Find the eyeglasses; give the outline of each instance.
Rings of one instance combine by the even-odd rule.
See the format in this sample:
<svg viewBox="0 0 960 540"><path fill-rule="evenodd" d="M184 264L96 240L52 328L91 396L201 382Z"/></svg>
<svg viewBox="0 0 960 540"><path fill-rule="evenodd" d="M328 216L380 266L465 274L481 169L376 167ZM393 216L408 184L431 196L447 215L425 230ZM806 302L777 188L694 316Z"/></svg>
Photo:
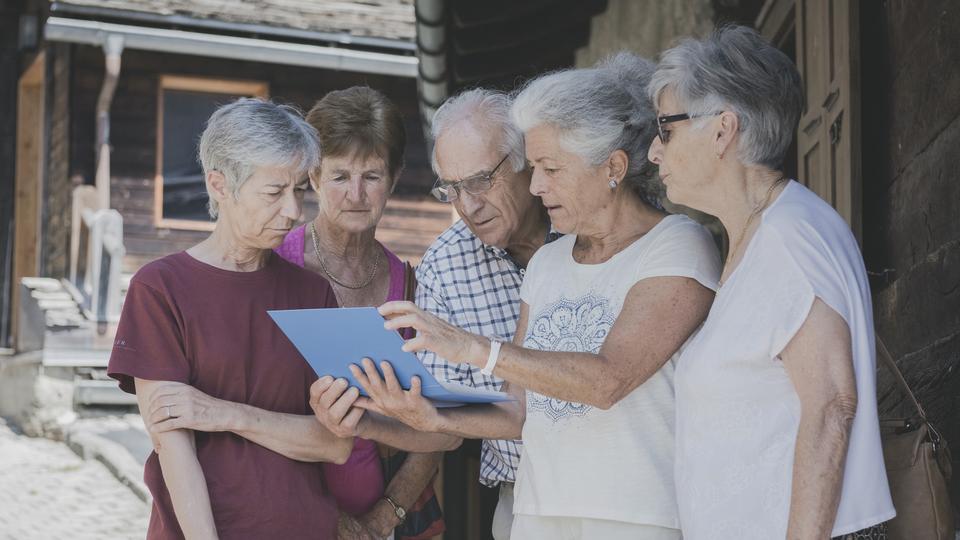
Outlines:
<svg viewBox="0 0 960 540"><path fill-rule="evenodd" d="M656 119L658 134L662 144L666 145L669 141L671 132L663 130L663 125L680 121L703 117L714 116L722 114L725 111L718 111L720 112L705 113L692 116L686 113L682 113L671 115L657 117Z"/></svg>
<svg viewBox="0 0 960 540"><path fill-rule="evenodd" d="M480 173L458 181L449 181L438 178L430 193L441 202L452 202L460 198L462 190L472 195L478 195L490 189L493 184L493 178L502 164L506 161L509 154L504 156L496 166L488 173Z"/></svg>

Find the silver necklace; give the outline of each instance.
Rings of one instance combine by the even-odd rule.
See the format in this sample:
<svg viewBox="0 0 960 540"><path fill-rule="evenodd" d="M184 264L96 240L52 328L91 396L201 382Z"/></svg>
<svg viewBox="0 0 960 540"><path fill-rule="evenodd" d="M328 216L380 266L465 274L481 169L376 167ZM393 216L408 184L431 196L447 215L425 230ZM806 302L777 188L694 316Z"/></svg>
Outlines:
<svg viewBox="0 0 960 540"><path fill-rule="evenodd" d="M769 188L763 201L754 208L746 220L734 245L732 250L728 254L727 261L731 263L737 252L740 247L748 229L751 223L756 216L765 209L770 202L771 195L775 189L786 177L782 176L774 181ZM720 287L726 281L718 283Z"/></svg>
<svg viewBox="0 0 960 540"><path fill-rule="evenodd" d="M355 285L346 283L331 273L324 263L319 247L318 236L314 222L311 222L310 227L313 244L318 261L323 272L336 284L348 289L355 290L363 289L371 283L376 275L380 265L382 257L381 250L377 250L377 257L373 266L368 276L362 283Z"/></svg>

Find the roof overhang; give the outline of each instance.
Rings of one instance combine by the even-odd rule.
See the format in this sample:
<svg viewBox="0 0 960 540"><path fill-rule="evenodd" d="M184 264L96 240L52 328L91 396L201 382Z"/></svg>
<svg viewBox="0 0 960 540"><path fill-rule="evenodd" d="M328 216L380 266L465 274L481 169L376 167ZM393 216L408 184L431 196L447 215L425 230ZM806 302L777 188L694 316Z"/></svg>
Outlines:
<svg viewBox="0 0 960 540"><path fill-rule="evenodd" d="M238 60L387 75L415 78L418 72L418 62L417 57L297 43L176 30L56 17L49 17L45 25L45 40L102 46L112 37L114 41L121 38L124 48Z"/></svg>

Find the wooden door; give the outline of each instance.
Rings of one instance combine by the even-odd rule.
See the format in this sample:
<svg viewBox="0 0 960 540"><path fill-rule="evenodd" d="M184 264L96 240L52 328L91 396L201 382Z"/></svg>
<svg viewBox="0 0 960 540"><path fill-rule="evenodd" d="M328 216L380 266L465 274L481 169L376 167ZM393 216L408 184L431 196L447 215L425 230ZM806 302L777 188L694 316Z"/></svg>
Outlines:
<svg viewBox="0 0 960 540"><path fill-rule="evenodd" d="M13 284L12 321L11 334L16 337L20 302L20 278L38 275L40 268L39 261L41 233L41 214L45 143L44 132L45 60L42 52L20 78L18 86L17 111L17 147L15 173Z"/></svg>
<svg viewBox="0 0 960 540"><path fill-rule="evenodd" d="M805 86L806 106L800 122L797 138L799 179L838 210L849 224L859 241L861 234L862 191L860 151L861 140L860 123L859 5L857 0L796 0L797 62Z"/></svg>

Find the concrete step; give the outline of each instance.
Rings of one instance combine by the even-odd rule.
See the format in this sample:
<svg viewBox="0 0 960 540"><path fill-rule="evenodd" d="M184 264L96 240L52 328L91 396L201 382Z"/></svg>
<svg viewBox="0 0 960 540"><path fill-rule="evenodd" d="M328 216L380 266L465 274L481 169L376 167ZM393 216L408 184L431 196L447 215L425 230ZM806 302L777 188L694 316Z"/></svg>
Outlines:
<svg viewBox="0 0 960 540"><path fill-rule="evenodd" d="M112 406L133 406L137 405L136 395L121 391L116 380L86 380L80 379L75 381L74 388L74 405L81 406L105 405Z"/></svg>
<svg viewBox="0 0 960 540"><path fill-rule="evenodd" d="M106 368L108 364L110 354L110 350L100 349L60 349L48 347L43 350L42 361L44 366L49 367L84 368Z"/></svg>

